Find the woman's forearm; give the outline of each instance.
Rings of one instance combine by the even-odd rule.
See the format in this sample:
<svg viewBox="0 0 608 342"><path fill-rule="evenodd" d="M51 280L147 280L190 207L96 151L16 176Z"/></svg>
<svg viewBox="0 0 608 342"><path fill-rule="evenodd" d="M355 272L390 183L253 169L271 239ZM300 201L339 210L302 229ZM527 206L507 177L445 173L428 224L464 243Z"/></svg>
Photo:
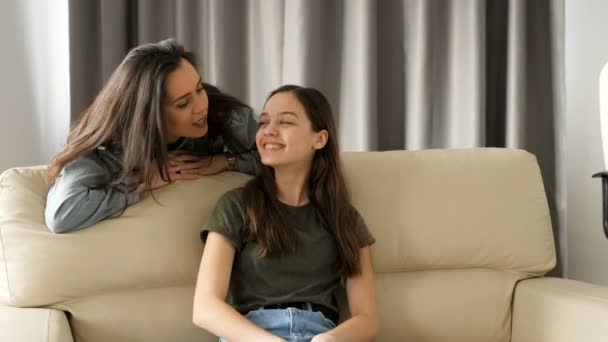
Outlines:
<svg viewBox="0 0 608 342"><path fill-rule="evenodd" d="M47 202L45 210L45 219L48 229L55 233L66 233L78 230L95 224L107 218L133 204L139 200L139 194L134 191L127 193L112 188L104 189L89 189L83 186L74 186L68 189L61 188L63 184L57 184L51 190L47 197Z"/></svg>

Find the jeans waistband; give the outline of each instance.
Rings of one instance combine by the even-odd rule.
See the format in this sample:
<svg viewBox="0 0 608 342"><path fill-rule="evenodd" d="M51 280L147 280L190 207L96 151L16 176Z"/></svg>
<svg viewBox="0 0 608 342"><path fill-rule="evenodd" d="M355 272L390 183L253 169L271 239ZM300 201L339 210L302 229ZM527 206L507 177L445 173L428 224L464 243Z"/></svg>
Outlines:
<svg viewBox="0 0 608 342"><path fill-rule="evenodd" d="M295 308L297 309L322 313L325 317L333 322L337 325L338 319L338 313L332 309L324 305L306 302L292 302L288 303L282 303L267 305L256 309L280 309Z"/></svg>

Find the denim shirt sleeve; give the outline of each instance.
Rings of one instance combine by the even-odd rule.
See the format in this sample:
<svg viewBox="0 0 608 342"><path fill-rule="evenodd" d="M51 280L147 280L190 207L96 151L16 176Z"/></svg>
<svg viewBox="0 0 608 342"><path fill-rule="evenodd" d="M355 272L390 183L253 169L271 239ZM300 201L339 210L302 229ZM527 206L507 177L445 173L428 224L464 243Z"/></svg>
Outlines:
<svg viewBox="0 0 608 342"><path fill-rule="evenodd" d="M100 221L139 201L139 194L136 190L128 191L117 187L99 188L110 180L110 171L103 166L99 156L91 154L80 157L68 163L57 178L48 193L45 211L45 218L48 228L55 233L67 233L87 227Z"/></svg>
<svg viewBox="0 0 608 342"><path fill-rule="evenodd" d="M258 154L255 140L258 127L258 122L252 109L248 108L243 108L233 112L232 119L230 126L235 137L237 139L241 146L225 146L225 151L234 154L237 158L240 172L255 175L257 170L256 159Z"/></svg>

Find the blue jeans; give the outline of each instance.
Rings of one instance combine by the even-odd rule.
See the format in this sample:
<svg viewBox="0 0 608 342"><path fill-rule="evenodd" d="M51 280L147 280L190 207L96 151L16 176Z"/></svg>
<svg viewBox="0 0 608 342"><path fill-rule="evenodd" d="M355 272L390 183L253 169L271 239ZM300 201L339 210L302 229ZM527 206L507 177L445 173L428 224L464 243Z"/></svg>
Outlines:
<svg viewBox="0 0 608 342"><path fill-rule="evenodd" d="M336 326L320 312L302 310L294 308L288 308L286 309L264 309L252 310L245 315L245 318L269 332L285 339L290 342L309 342L314 336L332 329ZM229 342L220 337L220 342Z"/></svg>

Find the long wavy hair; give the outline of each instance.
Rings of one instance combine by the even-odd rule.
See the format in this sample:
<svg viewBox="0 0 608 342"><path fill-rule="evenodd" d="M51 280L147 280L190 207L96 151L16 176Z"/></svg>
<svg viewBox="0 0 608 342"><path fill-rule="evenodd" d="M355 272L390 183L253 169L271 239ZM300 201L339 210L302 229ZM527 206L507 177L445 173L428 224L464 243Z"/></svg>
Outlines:
<svg viewBox="0 0 608 342"><path fill-rule="evenodd" d="M285 85L271 92L266 101L276 94L289 92L293 94L303 106L315 133L325 129L329 133L326 145L321 150L316 150L311 165L307 190L309 198L315 209L316 220L332 234L337 244L338 259L336 266L339 272L348 276L360 273L359 245L355 229L356 217L343 176L339 156L339 149L333 115L330 104L324 95L316 89L290 85ZM260 173L244 186L244 203L251 236L260 245L262 256L279 256L294 253L296 246L296 238L292 228L287 225L286 218L280 209L273 167L262 165L258 158Z"/></svg>
<svg viewBox="0 0 608 342"><path fill-rule="evenodd" d="M134 187L139 184L132 184L132 173L137 170L139 183L151 184L156 170L164 181L170 181L167 164L168 152L163 116L163 102L167 93L166 82L168 75L178 68L183 59L196 67L195 56L186 50L172 38L156 43L141 45L131 50L113 73L93 102L83 113L80 119L70 131L66 146L52 159L48 174L49 179L52 183L63 169L67 163L81 156L95 152L101 147L121 154L122 169L113 173L105 186L109 187L119 184L128 184ZM223 135L226 141L237 142L228 126L232 111L240 107L249 107L236 98L222 92L211 84L202 84L209 97L208 135ZM108 165L108 171L113 171Z"/></svg>

